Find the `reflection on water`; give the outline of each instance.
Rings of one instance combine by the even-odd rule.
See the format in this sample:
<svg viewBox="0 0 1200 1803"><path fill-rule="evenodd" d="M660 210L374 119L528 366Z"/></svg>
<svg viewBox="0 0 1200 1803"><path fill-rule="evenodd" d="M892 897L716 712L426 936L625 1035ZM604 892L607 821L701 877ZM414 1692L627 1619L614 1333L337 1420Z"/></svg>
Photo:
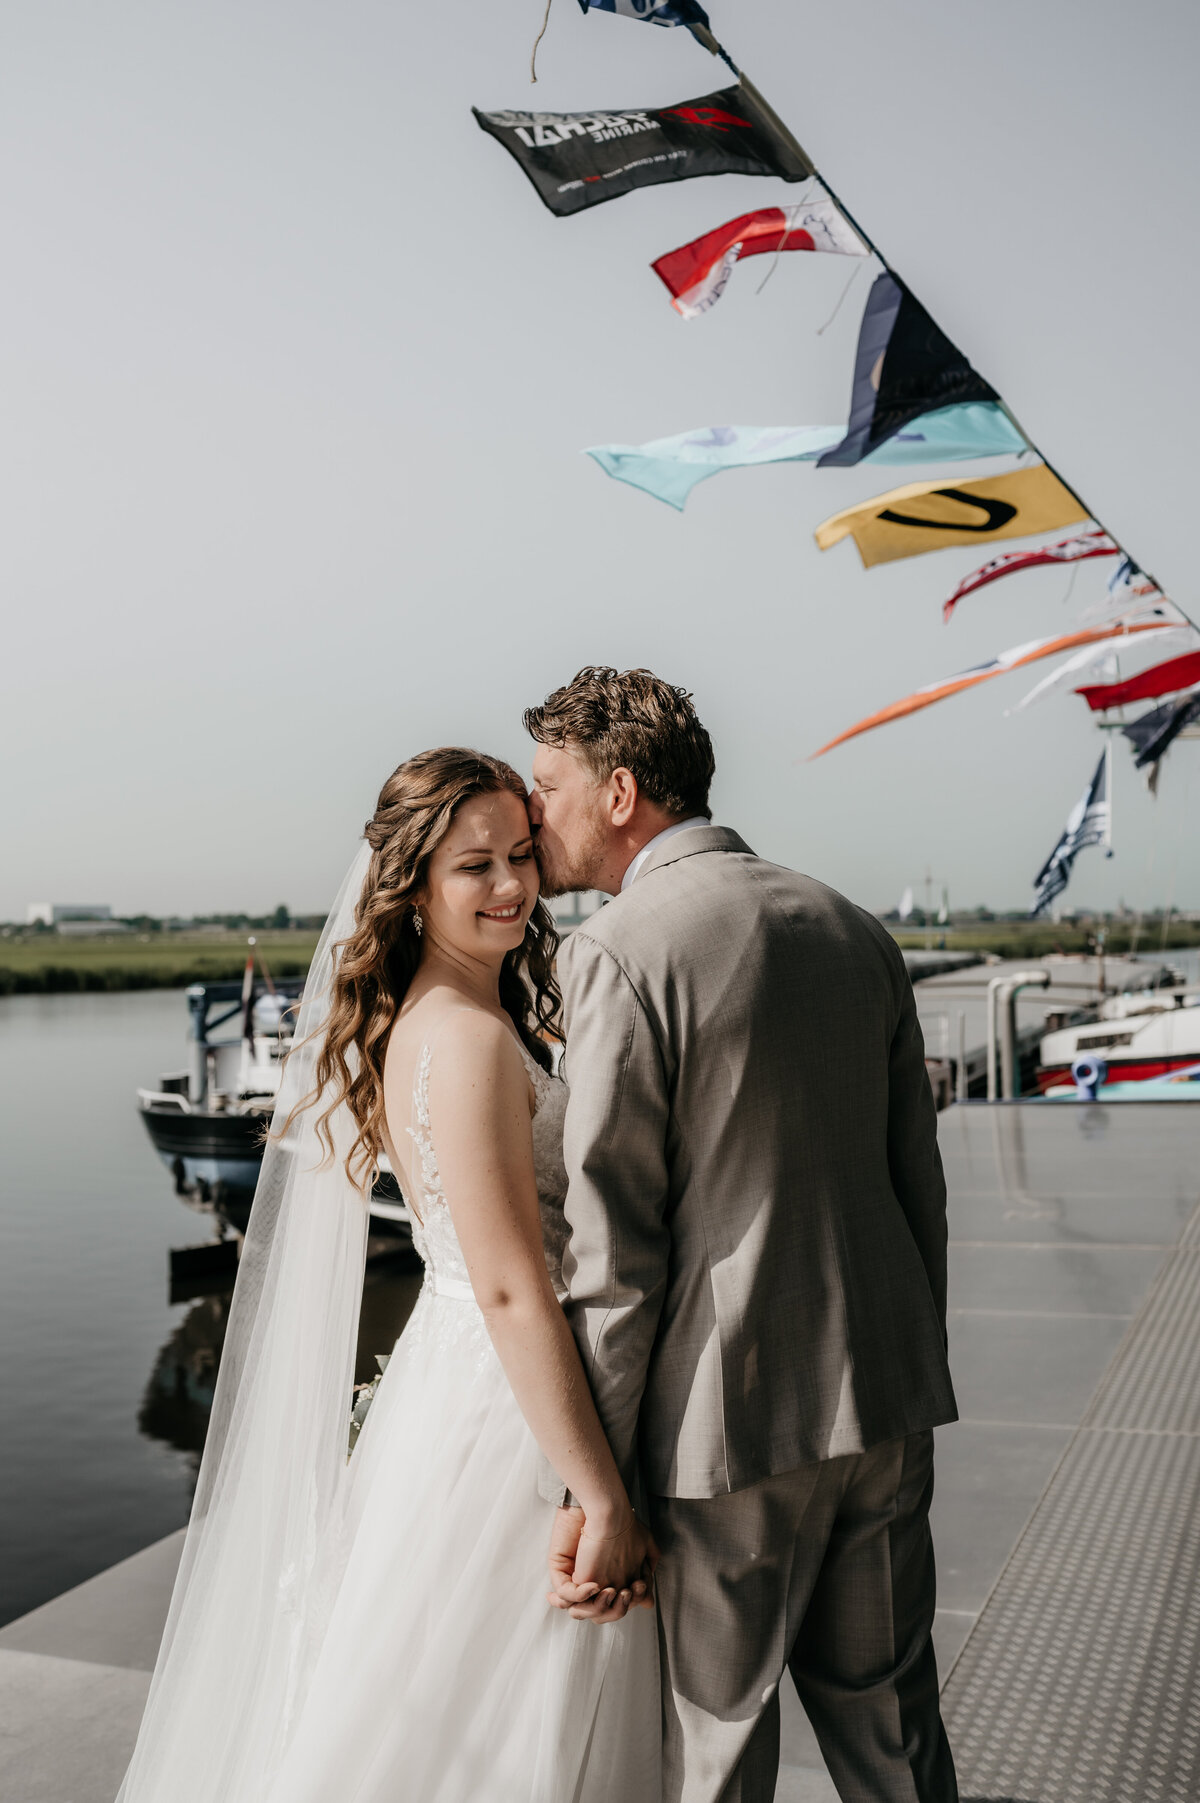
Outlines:
<svg viewBox="0 0 1200 1803"><path fill-rule="evenodd" d="M195 1472L203 1447L228 1315L230 1295L195 1301L158 1354L137 1417L139 1432L161 1441L188 1455Z"/></svg>
<svg viewBox="0 0 1200 1803"><path fill-rule="evenodd" d="M157 1355L137 1416L138 1431L148 1438L164 1443L186 1456L194 1487L208 1424L232 1296L231 1285L220 1292L194 1300ZM355 1383L366 1382L377 1373L376 1354L389 1352L408 1318L420 1287L421 1276L410 1255L408 1259L380 1259L368 1267L363 1297L356 1358Z"/></svg>
<svg viewBox="0 0 1200 1803"><path fill-rule="evenodd" d="M171 1290L171 1252L215 1240L219 1224L211 1213L184 1206L136 1114L135 1089L187 1060L187 1010L182 992L0 997L0 1093L4 1098L4 1130L0 1135L0 1625L186 1523L227 1319L232 1273L208 1268ZM415 1299L417 1276L394 1265L371 1269L365 1293L358 1351L359 1382L374 1375L374 1354L390 1349Z"/></svg>

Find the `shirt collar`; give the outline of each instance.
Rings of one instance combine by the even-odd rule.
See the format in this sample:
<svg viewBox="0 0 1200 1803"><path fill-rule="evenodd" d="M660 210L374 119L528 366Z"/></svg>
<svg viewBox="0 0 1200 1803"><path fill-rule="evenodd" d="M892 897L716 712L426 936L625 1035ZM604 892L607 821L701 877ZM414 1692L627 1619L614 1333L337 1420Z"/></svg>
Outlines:
<svg viewBox="0 0 1200 1803"><path fill-rule="evenodd" d="M690 829L709 826L711 822L705 817L697 816L673 823L647 842L635 856L627 868L621 881L620 892L627 890L637 878L653 850L675 835Z"/></svg>

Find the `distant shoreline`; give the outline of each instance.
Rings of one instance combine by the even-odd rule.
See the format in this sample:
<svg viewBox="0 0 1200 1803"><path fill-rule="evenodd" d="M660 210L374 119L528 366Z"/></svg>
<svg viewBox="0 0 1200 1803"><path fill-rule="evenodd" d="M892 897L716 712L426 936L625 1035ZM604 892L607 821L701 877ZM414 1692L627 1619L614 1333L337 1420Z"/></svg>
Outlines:
<svg viewBox="0 0 1200 1803"><path fill-rule="evenodd" d="M6 995L102 993L185 987L195 982L235 980L241 976L247 954L246 934L230 932L219 936L187 934L76 940L37 936L0 942L0 999ZM946 949L994 953L1002 957L1037 957L1055 951L1086 955L1094 929L1049 922L997 921L931 931L932 945ZM264 958L273 978L305 977L318 940L317 933L294 929L256 932L256 951ZM1151 919L1137 933L1136 953L1149 956L1200 945L1200 923L1182 921L1169 927L1164 947L1160 921ZM1130 954L1135 929L1132 922L1107 925L1105 950L1108 955ZM903 949L921 949L926 945L925 929L884 922Z"/></svg>
<svg viewBox="0 0 1200 1803"><path fill-rule="evenodd" d="M1005 959L1043 956L1054 953L1094 956L1096 927L1046 921L997 920L948 929L934 926L927 942L925 928L889 921L883 923L903 950L923 949L929 942L936 948L949 950L991 953ZM1200 923L1184 919L1168 926L1164 944L1161 919L1149 918L1138 927L1133 920L1103 923L1105 956L1160 957L1172 951L1200 947Z"/></svg>
<svg viewBox="0 0 1200 1803"><path fill-rule="evenodd" d="M233 980L241 976L247 956L247 934L231 932L219 935L174 934L116 938L58 939L50 935L0 942L0 995L99 993L186 987L195 982ZM319 939L315 932L295 930L255 932L256 950L274 978L304 977Z"/></svg>

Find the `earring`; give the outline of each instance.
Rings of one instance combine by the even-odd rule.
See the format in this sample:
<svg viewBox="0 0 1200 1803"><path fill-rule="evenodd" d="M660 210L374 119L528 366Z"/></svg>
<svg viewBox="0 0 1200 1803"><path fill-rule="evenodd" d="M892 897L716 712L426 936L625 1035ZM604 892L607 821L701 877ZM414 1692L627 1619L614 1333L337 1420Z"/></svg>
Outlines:
<svg viewBox="0 0 1200 1803"><path fill-rule="evenodd" d="M419 937L423 932L423 922L419 907L414 906L413 913L413 926L416 933Z"/></svg>

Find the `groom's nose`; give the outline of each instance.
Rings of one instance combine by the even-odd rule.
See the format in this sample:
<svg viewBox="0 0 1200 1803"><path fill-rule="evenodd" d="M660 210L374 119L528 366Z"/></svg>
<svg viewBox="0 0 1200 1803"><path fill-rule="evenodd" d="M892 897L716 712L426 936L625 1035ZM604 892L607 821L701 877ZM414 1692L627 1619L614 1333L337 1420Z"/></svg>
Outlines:
<svg viewBox="0 0 1200 1803"><path fill-rule="evenodd" d="M536 833L543 823L543 810L542 799L538 791L534 788L529 795L528 812L531 825Z"/></svg>

